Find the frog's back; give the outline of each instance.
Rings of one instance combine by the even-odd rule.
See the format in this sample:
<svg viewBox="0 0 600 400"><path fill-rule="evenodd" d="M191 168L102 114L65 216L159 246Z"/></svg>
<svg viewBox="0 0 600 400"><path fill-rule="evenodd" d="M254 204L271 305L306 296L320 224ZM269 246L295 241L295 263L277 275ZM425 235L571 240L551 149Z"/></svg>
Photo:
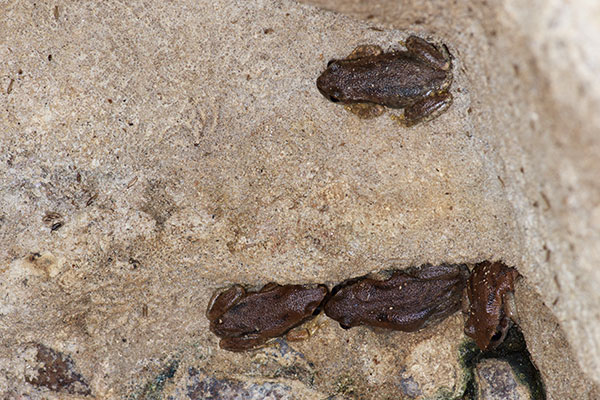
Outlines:
<svg viewBox="0 0 600 400"><path fill-rule="evenodd" d="M340 69L338 78L340 87L344 88L345 96L352 102L370 102L384 105L394 108L402 108L412 104L417 100L422 98L432 91L442 87L447 78L447 72L419 60L409 53L401 51L353 60L342 60L338 61L344 67Z"/></svg>

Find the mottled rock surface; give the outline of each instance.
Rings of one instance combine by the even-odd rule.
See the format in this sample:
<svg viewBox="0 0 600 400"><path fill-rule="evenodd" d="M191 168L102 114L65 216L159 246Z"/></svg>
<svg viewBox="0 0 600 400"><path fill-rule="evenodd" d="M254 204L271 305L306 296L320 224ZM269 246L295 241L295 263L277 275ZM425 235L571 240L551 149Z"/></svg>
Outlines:
<svg viewBox="0 0 600 400"><path fill-rule="evenodd" d="M419 398L462 393L465 380L458 357L464 320L459 314L417 333L381 332L360 327L344 332L334 321L320 320L321 329L305 342L287 344L283 339L252 353L233 354L220 350L203 314L214 290L235 283L259 287L268 282L333 284L377 270L432 264L501 260L524 275L515 292L523 332L550 398L598 398L600 347L600 269L600 205L598 117L598 70L597 13L584 1L516 2L379 2L365 9L361 1L326 4L355 18L287 1L133 1L122 3L60 3L12 1L0 5L0 397L39 399L66 394L35 381L31 342L52 350L64 364L63 383L73 379L74 395L101 398L195 398L222 386L228 393L305 399L324 398ZM453 106L437 119L408 129L399 125L389 112L374 120L362 120L322 97L314 83L330 58L343 57L359 44L377 44L386 49L397 48L410 33L446 44L454 57Z"/></svg>
<svg viewBox="0 0 600 400"><path fill-rule="evenodd" d="M528 400L533 397L527 387L519 383L517 376L508 363L500 360L489 359L483 361L477 365L475 372L478 391L478 399L485 400Z"/></svg>

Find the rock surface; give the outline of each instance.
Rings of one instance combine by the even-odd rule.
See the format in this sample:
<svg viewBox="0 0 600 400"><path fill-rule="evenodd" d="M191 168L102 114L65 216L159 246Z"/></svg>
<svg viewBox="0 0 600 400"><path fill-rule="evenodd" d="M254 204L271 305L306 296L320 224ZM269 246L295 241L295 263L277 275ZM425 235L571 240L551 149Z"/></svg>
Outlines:
<svg viewBox="0 0 600 400"><path fill-rule="evenodd" d="M527 400L532 398L531 393L522 385L518 381L518 379L508 363L500 360L489 359L483 361L476 366L476 378L478 389L478 399L485 400Z"/></svg>
<svg viewBox="0 0 600 400"><path fill-rule="evenodd" d="M412 399L461 392L464 382L458 358L463 319L459 314L417 333L379 332L360 327L344 332L333 321L321 320L321 329L306 341L291 345L282 340L253 353L232 354L219 350L203 313L214 289L235 283L259 286L267 282L332 284L377 270L414 265L502 260L524 275L516 294L522 327L535 363L543 376L549 398L598 398L600 347L600 269L600 205L598 117L598 44L592 42L600 26L586 2L493 3L459 1L450 8L446 2L380 2L366 11L358 1L327 4L358 19L287 1L164 2L135 0L127 3L55 3L18 1L0 4L0 219L0 391L7 398L54 396L52 388L30 384L26 347L37 342L77 366L76 376L96 398L179 396L201 395L217 381L233 393L267 393L284 398L396 398L399 390ZM446 44L454 57L453 106L437 119L408 129L397 124L391 111L374 120L362 120L320 96L314 81L329 59L344 56L361 43L394 48L411 33Z"/></svg>

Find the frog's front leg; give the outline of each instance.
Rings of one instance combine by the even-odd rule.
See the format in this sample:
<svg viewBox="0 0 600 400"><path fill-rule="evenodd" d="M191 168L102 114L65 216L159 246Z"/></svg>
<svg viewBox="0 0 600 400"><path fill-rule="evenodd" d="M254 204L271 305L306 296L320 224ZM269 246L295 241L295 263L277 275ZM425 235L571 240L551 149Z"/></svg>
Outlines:
<svg viewBox="0 0 600 400"><path fill-rule="evenodd" d="M517 310L514 292L510 291L503 295L503 311L505 316L514 322L518 325L520 324L520 321Z"/></svg>
<svg viewBox="0 0 600 400"><path fill-rule="evenodd" d="M502 307L501 318L495 333L490 339L489 347L487 348L494 349L503 342L509 330L513 325L513 323L519 324L519 319L517 313L516 305L514 296L514 292L510 291L503 294L502 297Z"/></svg>
<svg viewBox="0 0 600 400"><path fill-rule="evenodd" d="M370 57L377 56L383 53L383 49L377 45L360 45L353 50L347 57L346 60L354 60L366 57Z"/></svg>
<svg viewBox="0 0 600 400"><path fill-rule="evenodd" d="M430 120L434 118L446 110L452 104L452 95L448 92L441 92L421 99L412 105L405 108L403 117L400 119L403 124L407 126L411 126L419 122L422 122Z"/></svg>
<svg viewBox="0 0 600 400"><path fill-rule="evenodd" d="M296 342L305 340L309 338L315 334L327 321L324 321L323 312L304 324L294 328L287 332L286 337L287 342Z"/></svg>
<svg viewBox="0 0 600 400"><path fill-rule="evenodd" d="M405 46L409 52L413 54L415 57L419 58L425 62L434 65L441 70L448 71L451 67L450 54L446 52L441 52L437 47L421 38L416 36L411 36L406 39Z"/></svg>
<svg viewBox="0 0 600 400"><path fill-rule="evenodd" d="M346 105L345 109L356 115L362 119L370 119L375 118L381 115L385 112L385 107L381 105L372 103L352 103Z"/></svg>

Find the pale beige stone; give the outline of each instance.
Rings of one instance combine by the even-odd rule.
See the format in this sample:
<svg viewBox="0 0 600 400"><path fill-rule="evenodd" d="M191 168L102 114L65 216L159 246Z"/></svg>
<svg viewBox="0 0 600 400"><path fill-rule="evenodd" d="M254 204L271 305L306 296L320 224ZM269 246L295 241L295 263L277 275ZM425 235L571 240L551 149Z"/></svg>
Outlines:
<svg viewBox="0 0 600 400"><path fill-rule="evenodd" d="M118 398L139 392L164 371L166 359L179 356L179 369L162 390L174 391L193 367L243 382L284 381L301 398L322 395L391 398L416 381L402 380L401 371L413 369L419 343L438 343L446 349L463 339L460 314L418 333L376 332L361 327L343 331L332 321L304 342L285 348L271 347L272 355L255 364L251 354L232 354L220 350L203 314L214 289L236 282L256 287L273 280L281 283L320 282L330 284L381 269L430 263L502 260L524 276L517 303L526 340L548 387L548 398L597 397L599 348L600 220L598 89L597 5L583 1L457 3L397 1L331 3L327 6L353 15L355 19L288 1L134 2L58 3L17 1L0 4L0 379L8 395L44 396L27 385L18 369L18 347L34 341L70 354L97 398ZM454 57L453 106L437 119L408 129L396 124L389 112L374 120L362 120L320 95L314 83L329 59L343 57L360 43L395 48L411 33L446 44ZM23 273L22 260L31 254L52 254L57 261L42 268L43 273ZM299 376L275 354L301 354L310 364L297 363ZM52 233L42 218L50 211L64 216L64 225ZM543 351L549 334L556 337L551 350Z"/></svg>

